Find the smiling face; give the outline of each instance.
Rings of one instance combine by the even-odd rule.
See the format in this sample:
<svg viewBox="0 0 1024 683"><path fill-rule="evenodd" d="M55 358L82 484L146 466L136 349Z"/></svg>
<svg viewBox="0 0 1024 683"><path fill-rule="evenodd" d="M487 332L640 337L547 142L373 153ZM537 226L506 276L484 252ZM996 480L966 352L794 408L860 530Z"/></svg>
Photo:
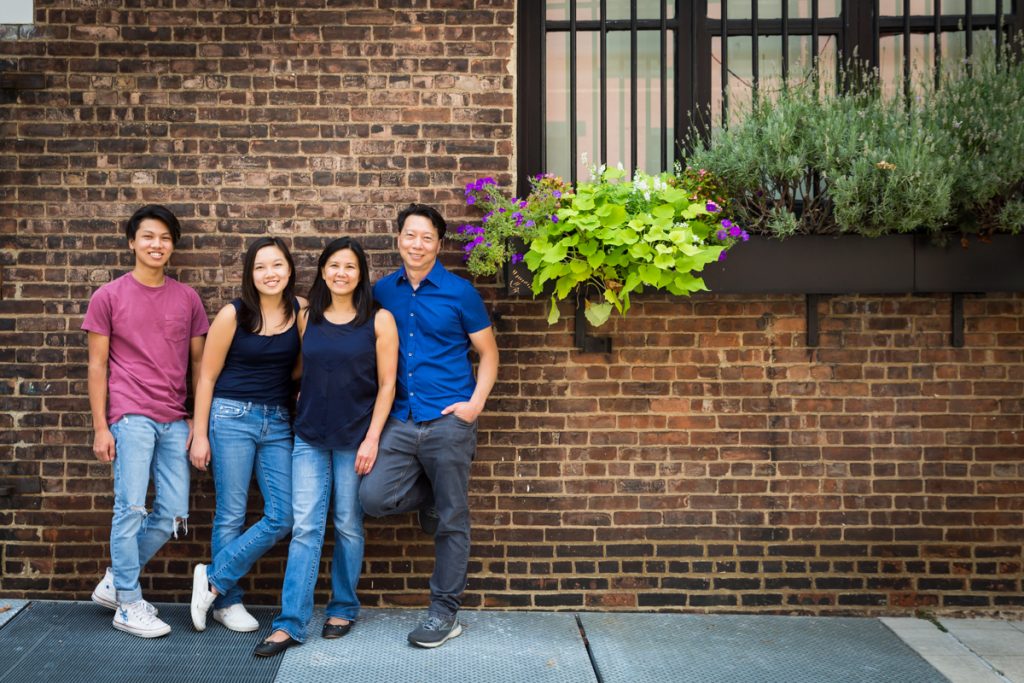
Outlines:
<svg viewBox="0 0 1024 683"><path fill-rule="evenodd" d="M328 258L321 271L321 275L332 295L352 295L358 286L361 276L358 259L353 250L347 248L336 251Z"/></svg>
<svg viewBox="0 0 1024 683"><path fill-rule="evenodd" d="M174 243L171 231L160 219L147 218L142 220L133 239L129 241L129 247L135 254L137 264L152 269L162 269L167 263L174 250Z"/></svg>
<svg viewBox="0 0 1024 683"><path fill-rule="evenodd" d="M269 245L260 249L256 254L253 265L253 282L257 291L263 295L273 296L281 294L287 286L291 275L291 269L285 255L277 246Z"/></svg>
<svg viewBox="0 0 1024 683"><path fill-rule="evenodd" d="M441 248L441 241L438 236L438 231L428 217L417 215L409 215L405 220L398 238L398 248L400 256L407 270L415 272L426 273L433 268Z"/></svg>

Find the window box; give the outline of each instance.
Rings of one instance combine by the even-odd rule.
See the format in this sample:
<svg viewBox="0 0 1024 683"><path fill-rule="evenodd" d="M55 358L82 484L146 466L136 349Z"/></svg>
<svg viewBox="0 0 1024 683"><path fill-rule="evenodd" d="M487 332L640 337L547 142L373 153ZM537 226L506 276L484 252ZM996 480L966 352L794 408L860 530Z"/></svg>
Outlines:
<svg viewBox="0 0 1024 683"><path fill-rule="evenodd" d="M967 293L1024 291L1024 235L998 234L984 242L973 238L966 249L956 240L945 246L934 245L925 235L888 235L872 238L857 236L796 236L783 240L756 236L730 250L726 261L707 266L702 274L711 293L870 294L959 292ZM532 275L524 262L506 267L505 282L509 296L530 296Z"/></svg>

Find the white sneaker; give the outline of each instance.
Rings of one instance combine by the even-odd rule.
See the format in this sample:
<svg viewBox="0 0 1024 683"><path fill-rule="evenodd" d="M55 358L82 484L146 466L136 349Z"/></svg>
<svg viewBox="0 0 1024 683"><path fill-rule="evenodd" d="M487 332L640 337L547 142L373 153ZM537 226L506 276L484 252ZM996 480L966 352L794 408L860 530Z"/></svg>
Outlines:
<svg viewBox="0 0 1024 683"><path fill-rule="evenodd" d="M207 573L206 566L202 564L197 564L194 570L193 586L191 600L190 611L193 624L195 629L200 632L206 630L207 614L214 601L216 596L210 589Z"/></svg>
<svg viewBox="0 0 1024 683"><path fill-rule="evenodd" d="M116 610L118 606L116 591L113 580L112 568L107 568L103 577L92 593L91 600L96 603L109 609ZM157 616L158 612L157 608L147 601L142 600L147 611L153 616Z"/></svg>
<svg viewBox="0 0 1024 683"><path fill-rule="evenodd" d="M241 603L237 603L225 608L213 610L213 618L230 630L238 632L251 632L259 629L259 623L245 608Z"/></svg>
<svg viewBox="0 0 1024 683"><path fill-rule="evenodd" d="M166 635L171 632L171 627L148 611L143 600L130 603L119 603L112 623L114 628L142 638L154 638Z"/></svg>

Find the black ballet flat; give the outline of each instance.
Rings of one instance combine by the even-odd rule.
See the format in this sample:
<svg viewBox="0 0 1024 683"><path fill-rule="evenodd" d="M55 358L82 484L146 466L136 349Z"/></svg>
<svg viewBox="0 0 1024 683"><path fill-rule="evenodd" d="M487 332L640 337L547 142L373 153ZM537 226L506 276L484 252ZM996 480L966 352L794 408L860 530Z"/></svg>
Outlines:
<svg viewBox="0 0 1024 683"><path fill-rule="evenodd" d="M332 624L328 622L324 623L322 631L322 638L327 639L335 639L343 637L351 630L352 622L350 621L349 623L341 625L337 624Z"/></svg>
<svg viewBox="0 0 1024 683"><path fill-rule="evenodd" d="M301 643L289 637L284 640L279 642L269 641L264 641L256 646L252 655L259 657L270 657L278 655L294 645L298 645Z"/></svg>

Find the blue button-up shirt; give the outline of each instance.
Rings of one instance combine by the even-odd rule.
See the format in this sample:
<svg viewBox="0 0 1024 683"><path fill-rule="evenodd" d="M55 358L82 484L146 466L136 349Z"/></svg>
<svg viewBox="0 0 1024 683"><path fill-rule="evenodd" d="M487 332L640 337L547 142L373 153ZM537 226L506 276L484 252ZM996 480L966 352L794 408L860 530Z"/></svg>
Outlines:
<svg viewBox="0 0 1024 683"><path fill-rule="evenodd" d="M399 336L399 356L396 394L391 415L404 421L411 415L415 423L439 418L443 409L454 403L470 400L476 383L468 353L471 346L469 335L488 328L491 323L482 299L470 282L449 272L438 261L414 291L407 277L404 267L378 281L374 287L374 296L395 318Z"/></svg>

